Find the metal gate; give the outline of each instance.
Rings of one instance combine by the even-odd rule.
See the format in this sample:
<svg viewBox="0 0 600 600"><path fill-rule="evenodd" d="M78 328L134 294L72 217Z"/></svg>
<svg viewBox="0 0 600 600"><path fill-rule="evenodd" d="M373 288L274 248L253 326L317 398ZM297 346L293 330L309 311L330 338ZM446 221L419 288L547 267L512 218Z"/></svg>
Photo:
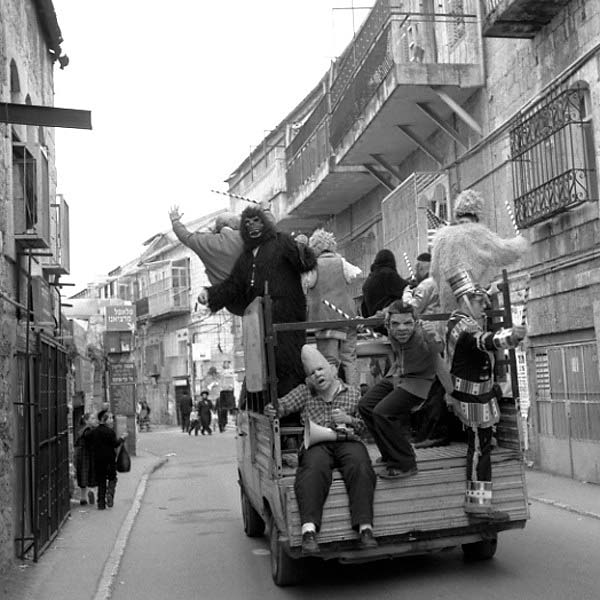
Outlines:
<svg viewBox="0 0 600 600"><path fill-rule="evenodd" d="M17 352L17 384L14 404L16 425L15 434L16 503L15 538L17 556L22 559L31 557L35 562L54 538L68 515L70 506L67 386L68 357L64 349L51 339L39 333L22 352Z"/></svg>
<svg viewBox="0 0 600 600"><path fill-rule="evenodd" d="M600 381L596 341L576 344L538 348L535 352L536 382L536 402L537 432L543 446L541 460L546 462L545 467L577 478L598 481L598 459L592 460L597 455L600 441Z"/></svg>

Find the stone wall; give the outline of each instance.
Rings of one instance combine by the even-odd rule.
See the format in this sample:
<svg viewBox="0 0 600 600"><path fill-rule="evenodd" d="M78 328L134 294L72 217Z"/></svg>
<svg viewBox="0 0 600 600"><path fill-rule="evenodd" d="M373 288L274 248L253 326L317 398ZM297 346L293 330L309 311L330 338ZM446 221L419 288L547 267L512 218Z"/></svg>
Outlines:
<svg viewBox="0 0 600 600"><path fill-rule="evenodd" d="M6 102L24 102L28 95L33 104L53 105L53 67L44 39L41 33L33 0L0 0L0 100ZM14 396L16 392L14 351L17 325L14 307L7 302L0 300L0 571L8 565L15 553L13 540L15 536L14 521L15 471L13 445L15 423L13 409ZM14 298L15 266L15 255L11 197L11 126L0 124L0 225L0 290ZM54 196L56 184L56 173L54 159L54 131L44 127L44 141L48 148L50 177L50 195ZM10 66L12 60L17 67L21 91L11 96L10 81ZM39 128L13 127L25 141L38 141Z"/></svg>

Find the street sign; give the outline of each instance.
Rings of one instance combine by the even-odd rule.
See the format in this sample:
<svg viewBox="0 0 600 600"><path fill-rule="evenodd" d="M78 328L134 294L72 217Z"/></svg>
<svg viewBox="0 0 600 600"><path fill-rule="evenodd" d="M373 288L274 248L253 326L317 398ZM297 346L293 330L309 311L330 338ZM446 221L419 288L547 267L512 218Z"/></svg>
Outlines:
<svg viewBox="0 0 600 600"><path fill-rule="evenodd" d="M135 363L111 363L109 367L111 385L123 385L134 384L136 383L135 372Z"/></svg>

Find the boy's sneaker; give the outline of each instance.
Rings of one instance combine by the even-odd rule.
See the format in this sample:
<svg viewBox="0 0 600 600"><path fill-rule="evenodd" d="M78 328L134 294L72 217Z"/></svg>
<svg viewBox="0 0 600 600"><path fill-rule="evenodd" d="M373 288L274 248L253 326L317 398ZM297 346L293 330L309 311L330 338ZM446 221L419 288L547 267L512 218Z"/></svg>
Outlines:
<svg viewBox="0 0 600 600"><path fill-rule="evenodd" d="M95 502L95 496L93 491L91 490L89 490L87 495L89 504L93 505Z"/></svg>

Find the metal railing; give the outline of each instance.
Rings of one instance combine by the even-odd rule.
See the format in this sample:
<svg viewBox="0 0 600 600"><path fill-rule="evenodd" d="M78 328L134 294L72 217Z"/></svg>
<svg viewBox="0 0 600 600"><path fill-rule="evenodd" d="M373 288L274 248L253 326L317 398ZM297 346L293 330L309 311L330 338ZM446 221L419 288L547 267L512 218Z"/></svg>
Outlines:
<svg viewBox="0 0 600 600"><path fill-rule="evenodd" d="M329 158L331 151L329 140L329 118L324 118L293 158L287 162L286 179L288 193L293 194L303 185L313 177L321 167Z"/></svg>
<svg viewBox="0 0 600 600"><path fill-rule="evenodd" d="M476 0L465 0L460 11L440 12L419 12L419 3L390 0L376 6L365 24L364 36L362 28L351 48L346 52L339 72L333 84L331 92L332 119L331 130L331 143L334 149L359 117L395 64L481 64L481 34L478 22ZM349 55L357 58L352 63ZM357 51L351 51L356 45Z"/></svg>
<svg viewBox="0 0 600 600"><path fill-rule="evenodd" d="M527 113L519 117L510 132L510 138L516 222L519 228L526 228L596 197L596 176L591 123L586 117L586 88L582 85L570 89L554 91Z"/></svg>

